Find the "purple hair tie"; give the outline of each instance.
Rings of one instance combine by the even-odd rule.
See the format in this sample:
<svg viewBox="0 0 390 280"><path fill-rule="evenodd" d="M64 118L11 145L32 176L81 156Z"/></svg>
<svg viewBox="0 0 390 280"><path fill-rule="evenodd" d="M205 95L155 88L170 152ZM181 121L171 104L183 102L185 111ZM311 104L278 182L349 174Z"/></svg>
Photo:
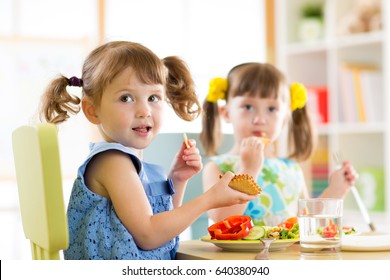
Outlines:
<svg viewBox="0 0 390 280"><path fill-rule="evenodd" d="M68 84L69 86L73 86L82 87L83 86L83 82L82 79L77 78L77 77L74 76L68 79Z"/></svg>

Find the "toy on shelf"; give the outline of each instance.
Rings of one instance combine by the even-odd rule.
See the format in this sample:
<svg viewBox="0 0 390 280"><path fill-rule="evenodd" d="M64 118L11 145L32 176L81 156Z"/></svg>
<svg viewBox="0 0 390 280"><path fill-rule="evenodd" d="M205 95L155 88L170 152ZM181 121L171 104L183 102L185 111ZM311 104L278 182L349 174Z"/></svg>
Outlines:
<svg viewBox="0 0 390 280"><path fill-rule="evenodd" d="M353 8L343 17L341 19L337 29L337 35L344 35L356 33L370 32L380 30L382 29L382 21L381 0L359 0Z"/></svg>

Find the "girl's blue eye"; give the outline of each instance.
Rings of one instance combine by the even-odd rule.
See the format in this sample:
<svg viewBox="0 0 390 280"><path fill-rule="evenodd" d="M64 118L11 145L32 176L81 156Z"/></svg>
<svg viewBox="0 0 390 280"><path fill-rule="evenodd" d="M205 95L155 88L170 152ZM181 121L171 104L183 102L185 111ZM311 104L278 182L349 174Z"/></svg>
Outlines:
<svg viewBox="0 0 390 280"><path fill-rule="evenodd" d="M121 96L120 100L123 102L127 102L125 103L129 102L132 102L133 101L132 97L128 95L123 95L125 96Z"/></svg>

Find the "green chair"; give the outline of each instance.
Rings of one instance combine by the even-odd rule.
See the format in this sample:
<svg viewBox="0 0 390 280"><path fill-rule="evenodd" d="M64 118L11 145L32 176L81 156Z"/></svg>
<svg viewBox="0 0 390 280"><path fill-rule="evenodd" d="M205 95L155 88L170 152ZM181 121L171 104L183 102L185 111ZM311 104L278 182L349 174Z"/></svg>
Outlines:
<svg viewBox="0 0 390 280"><path fill-rule="evenodd" d="M69 243L67 220L63 196L62 181L59 152L57 128L52 124L39 124L35 126L22 126L14 130L12 137L13 149L19 198L23 229L26 238L30 240L31 245L32 257L35 260L44 260L61 259L60 255L60 251L66 249Z"/></svg>

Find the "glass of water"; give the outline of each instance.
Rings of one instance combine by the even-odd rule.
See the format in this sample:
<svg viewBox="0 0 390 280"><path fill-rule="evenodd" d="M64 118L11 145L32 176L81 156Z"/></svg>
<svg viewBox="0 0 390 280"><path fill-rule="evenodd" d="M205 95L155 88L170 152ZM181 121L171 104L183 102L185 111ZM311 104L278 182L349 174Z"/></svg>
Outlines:
<svg viewBox="0 0 390 280"><path fill-rule="evenodd" d="M337 253L341 251L341 239L342 235L341 224L343 204L343 199L323 198L312 198L310 199L299 199L298 204L298 218L300 237L300 241L301 253L308 254L322 254Z"/></svg>

